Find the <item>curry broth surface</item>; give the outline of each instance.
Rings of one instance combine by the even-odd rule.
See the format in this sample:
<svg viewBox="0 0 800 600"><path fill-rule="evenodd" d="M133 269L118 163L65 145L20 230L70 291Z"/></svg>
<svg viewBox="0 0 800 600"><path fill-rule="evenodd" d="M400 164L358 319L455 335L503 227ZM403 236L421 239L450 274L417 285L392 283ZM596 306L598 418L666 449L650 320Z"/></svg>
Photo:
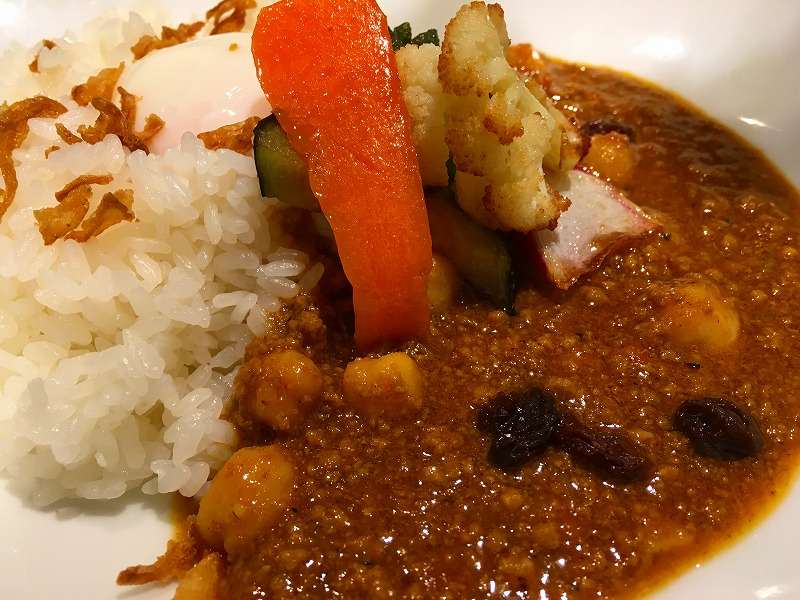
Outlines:
<svg viewBox="0 0 800 600"><path fill-rule="evenodd" d="M340 400L341 375L352 349L329 320L329 345L313 355L327 377L326 402L299 430L276 438L295 456L301 481L286 517L228 569L224 585L230 598L344 597L477 598L505 595L556 598L620 597L638 595L735 537L784 491L798 452L800 335L797 322L800 274L796 193L758 153L706 117L666 93L618 73L551 62L557 104L580 123L596 118L612 118L634 127L637 162L625 190L634 202L658 213L665 232L608 258L602 268L563 293L541 283L521 289L513 318L477 302L464 303L433 322L430 338L408 348L425 376L428 396L418 421L373 421L356 416ZM475 428L477 408L497 393L536 385L552 391L563 408L574 411L587 425L616 428L643 446L656 467L651 481L621 486L606 482L554 448L516 473L505 473L486 463L488 440ZM717 353L673 345L655 325L658 286L671 286L675 280L709 281L733 301L741 320L741 334L733 350ZM725 397L749 408L768 440L758 460L727 462L695 456L685 438L672 430L671 417L681 400L708 396ZM249 442L259 443L258 432L251 429Z"/></svg>

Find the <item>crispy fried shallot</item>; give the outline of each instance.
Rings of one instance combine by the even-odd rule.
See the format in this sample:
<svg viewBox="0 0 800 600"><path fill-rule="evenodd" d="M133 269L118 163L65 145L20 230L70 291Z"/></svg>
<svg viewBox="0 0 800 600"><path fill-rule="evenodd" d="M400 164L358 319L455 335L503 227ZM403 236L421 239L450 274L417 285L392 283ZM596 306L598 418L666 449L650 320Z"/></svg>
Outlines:
<svg viewBox="0 0 800 600"><path fill-rule="evenodd" d="M0 108L0 170L4 183L5 189L0 191L0 220L13 201L18 186L18 182L11 153L21 146L28 134L29 130L28 120L32 118L54 118L66 112L66 108L61 103L44 96L31 97Z"/></svg>
<svg viewBox="0 0 800 600"><path fill-rule="evenodd" d="M120 97L120 102L121 110L130 131L135 131L135 126L138 97L128 92L123 87L117 87ZM141 142L147 145L154 136L166 125L162 118L155 114L151 114L146 117L144 129L140 132L134 132Z"/></svg>
<svg viewBox="0 0 800 600"><path fill-rule="evenodd" d="M74 133L69 130L66 126L61 123L55 123L56 131L60 138L68 145L72 145L81 141L81 138Z"/></svg>
<svg viewBox="0 0 800 600"><path fill-rule="evenodd" d="M92 195L91 184L98 184L102 185L110 183L113 179L111 175L83 175L72 181L54 195L59 203L55 206L34 210L34 216L46 246L62 238L79 226L89 209L89 201Z"/></svg>
<svg viewBox="0 0 800 600"><path fill-rule="evenodd" d="M211 35L241 31L245 25L246 10L254 8L258 5L255 0L223 0L205 13L207 21L213 20L213 27L210 33Z"/></svg>
<svg viewBox="0 0 800 600"><path fill-rule="evenodd" d="M153 51L177 45L185 42L195 37L198 32L203 28L205 22L200 21L190 24L181 24L175 29L166 26L162 26L161 36L144 35L130 48L135 60L139 60Z"/></svg>
<svg viewBox="0 0 800 600"><path fill-rule="evenodd" d="M136 106L138 98L119 86L120 102L119 115L113 102L110 106L107 98L97 96L89 101L101 112L94 126L79 128L80 137L74 133L61 123L55 123L56 133L66 145L72 145L84 141L88 143L96 143L100 141L109 133L114 133L120 137L123 144L132 151L139 149L149 152L148 143L165 125L164 121L153 113L146 118L144 130L140 132L134 131L136 116ZM47 157L52 152L59 149L60 145L53 145L44 152ZM73 90L73 98L77 89L82 86L76 86ZM97 104L94 99L100 99ZM104 90L103 94L108 95Z"/></svg>
<svg viewBox="0 0 800 600"><path fill-rule="evenodd" d="M58 45L47 39L41 41L42 46L36 54L34 59L28 66L30 71L34 73L39 73L39 61L40 55L43 49L51 50Z"/></svg>
<svg viewBox="0 0 800 600"><path fill-rule="evenodd" d="M113 225L126 221L132 221L136 218L131 209L133 204L133 190L123 189L105 193L98 206L90 216L86 217L90 207L90 200L92 196L91 185L107 185L113 181L113 176L108 174L88 174L76 178L55 194L58 205L35 210L34 216L46 246L50 245L59 239L71 239L81 243L98 236Z"/></svg>
<svg viewBox="0 0 800 600"><path fill-rule="evenodd" d="M133 191L129 189L124 189L113 192L107 192L94 212L82 222L80 229L74 229L65 235L65 239L71 239L83 243L94 237L98 236L112 226L122 222L135 220L135 216L131 209L133 201Z"/></svg>
<svg viewBox="0 0 800 600"><path fill-rule="evenodd" d="M58 192L54 196L59 203L63 203L72 194L78 189L82 187L88 187L93 184L102 185L107 185L113 180L112 176L107 174L103 175L97 174L90 174L86 175L83 175L73 180Z"/></svg>
<svg viewBox="0 0 800 600"><path fill-rule="evenodd" d="M136 95L130 93L121 86L116 89L120 95L120 108L123 115L126 120L132 127L135 120L137 108L136 106L139 99Z"/></svg>
<svg viewBox="0 0 800 600"><path fill-rule="evenodd" d="M175 29L162 25L161 36L147 35L142 36L131 48L134 60L138 60L157 50L177 45L193 39L205 26L205 22L199 21L193 23L181 24ZM241 31L244 27L246 16L246 11L257 7L256 0L224 0L206 12L206 20L213 23L211 28L210 35Z"/></svg>
<svg viewBox="0 0 800 600"><path fill-rule="evenodd" d="M150 583L172 581L182 576L202 559L202 540L192 518L189 522L187 527L181 527L177 538L168 542L166 552L162 555L151 565L141 565L128 567L117 575L117 585L140 585Z"/></svg>
<svg viewBox="0 0 800 600"><path fill-rule="evenodd" d="M155 114L150 114L145 119L145 126L143 130L137 133L137 135L146 145L165 125L164 119Z"/></svg>
<svg viewBox="0 0 800 600"><path fill-rule="evenodd" d="M119 137L123 145L131 151L142 150L148 153L148 147L136 134L120 108L110 101L100 97L96 97L91 100L91 105L100 112L93 126L79 125L77 132L85 142L92 144L98 143L104 139L106 135L113 134Z"/></svg>
<svg viewBox="0 0 800 600"><path fill-rule="evenodd" d="M197 136L204 144L206 148L210 150L227 149L232 150L240 154L247 155L253 148L253 130L260 120L256 115L243 121L236 123L224 126L208 132L201 133Z"/></svg>
<svg viewBox="0 0 800 600"><path fill-rule="evenodd" d="M71 91L71 96L74 101L81 106L86 106L91 103L94 98L99 97L109 101L111 100L118 80L126 66L123 61L116 67L110 67L102 70L96 75L90 76L85 83L74 86Z"/></svg>

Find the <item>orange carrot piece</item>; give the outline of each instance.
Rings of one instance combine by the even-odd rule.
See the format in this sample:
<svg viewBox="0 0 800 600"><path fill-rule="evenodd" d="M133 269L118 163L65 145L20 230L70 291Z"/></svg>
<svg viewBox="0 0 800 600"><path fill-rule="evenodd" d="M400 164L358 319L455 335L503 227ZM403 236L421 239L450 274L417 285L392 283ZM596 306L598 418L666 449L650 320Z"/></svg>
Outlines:
<svg viewBox="0 0 800 600"><path fill-rule="evenodd" d="M260 84L291 144L308 166L311 186L334 233L344 271L352 286L356 325L356 343L361 352L427 334L431 311L426 292L426 280L431 267L431 242L417 158L411 141L409 118L404 104L386 19L374 0L285 0L261 9L253 36L252 49Z"/></svg>

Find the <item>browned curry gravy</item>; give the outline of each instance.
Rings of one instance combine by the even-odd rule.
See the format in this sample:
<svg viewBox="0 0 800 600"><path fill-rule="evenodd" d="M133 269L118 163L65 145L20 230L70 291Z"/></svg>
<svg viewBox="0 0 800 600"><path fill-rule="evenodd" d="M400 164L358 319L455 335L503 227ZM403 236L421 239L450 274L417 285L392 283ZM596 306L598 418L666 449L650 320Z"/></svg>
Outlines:
<svg viewBox="0 0 800 600"><path fill-rule="evenodd" d="M472 300L435 319L427 341L406 347L423 372L428 396L418 420L372 420L357 416L340 399L342 372L353 352L330 312L321 312L328 328L328 347L314 346L312 324L304 329L307 351L326 375L326 400L300 428L276 437L297 461L299 483L286 516L227 570L223 587L230 598L479 598L506 595L555 598L621 597L640 594L727 542L753 523L784 489L797 460L800 419L800 253L797 194L757 152L700 113L665 93L621 74L553 62L550 66L557 103L580 124L593 118L612 118L634 127L636 164L622 187L634 202L658 213L665 231L608 258L603 267L564 292L540 283L522 285L513 317ZM478 407L498 393L533 385L552 391L562 408L572 410L587 424L621 431L641 445L656 467L650 480L624 485L606 482L554 448L517 472L505 473L487 463L487 439L475 426ZM683 436L672 430L671 417L682 400L706 396L724 397L750 409L766 436L762 457L730 462L696 456ZM656 317L665 290L679 281L710 281L734 304L742 323L738 341L730 350L713 351L677 345L660 330ZM260 432L244 432L256 444Z"/></svg>

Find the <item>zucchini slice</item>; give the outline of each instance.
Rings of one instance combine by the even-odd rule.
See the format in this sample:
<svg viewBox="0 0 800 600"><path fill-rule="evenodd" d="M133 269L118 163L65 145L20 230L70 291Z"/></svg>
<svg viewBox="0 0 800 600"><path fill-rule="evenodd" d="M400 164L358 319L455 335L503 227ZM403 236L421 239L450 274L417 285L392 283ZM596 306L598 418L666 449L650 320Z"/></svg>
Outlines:
<svg viewBox="0 0 800 600"><path fill-rule="evenodd" d="M467 281L475 287L497 306L510 314L514 314L514 276L511 257L502 235L475 222L443 193L426 194L426 201L433 247L438 252L451 260Z"/></svg>
<svg viewBox="0 0 800 600"><path fill-rule="evenodd" d="M278 198L282 202L298 208L314 211L320 210L318 202L310 187L306 165L292 147L286 135L273 114L260 121L254 129L254 158L262 196Z"/></svg>

